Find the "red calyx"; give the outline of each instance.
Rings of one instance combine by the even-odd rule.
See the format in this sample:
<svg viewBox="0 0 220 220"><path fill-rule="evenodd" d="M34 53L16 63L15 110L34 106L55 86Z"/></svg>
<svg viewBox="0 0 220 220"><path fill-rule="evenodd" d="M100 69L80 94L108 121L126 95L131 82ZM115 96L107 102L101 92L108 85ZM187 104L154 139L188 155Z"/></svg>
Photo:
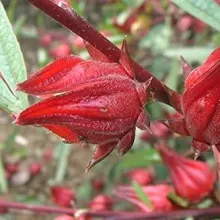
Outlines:
<svg viewBox="0 0 220 220"><path fill-rule="evenodd" d="M55 203L60 206L65 207L70 207L72 203L75 199L75 193L69 189L61 186L53 186L55 187L51 187L52 198Z"/></svg>
<svg viewBox="0 0 220 220"><path fill-rule="evenodd" d="M185 158L177 154L173 151L165 146L157 146L157 150L158 149L165 164L168 168L170 172L173 183L177 194L182 197L192 202L195 202L199 201L209 194L213 189L216 178L215 172L209 167L207 163L190 159Z"/></svg>
<svg viewBox="0 0 220 220"><path fill-rule="evenodd" d="M128 172L126 175L131 181L135 181L139 184L145 186L143 185L147 185L151 183L153 178L152 172L146 169L140 168L136 168L138 169L134 169Z"/></svg>
<svg viewBox="0 0 220 220"><path fill-rule="evenodd" d="M143 211L149 213L147 212L160 211L171 211L176 209L176 206L171 203L168 198L169 193L173 192L173 188L171 186L164 184L160 184L156 185L142 186L143 191L145 192L150 201L152 205L153 206L149 206L139 199L135 192L133 188L129 186L121 186L117 187L115 191L115 195L131 203Z"/></svg>
<svg viewBox="0 0 220 220"><path fill-rule="evenodd" d="M49 98L33 105L20 113L16 118L15 122L20 125L40 125L59 135L65 142L72 143L77 143L81 142L94 144L98 145L92 159L89 163L87 170L103 159L111 153L117 145L119 146L118 153L121 155L125 154L132 146L134 139L136 126L142 129L148 129L149 125L149 118L144 108L144 104L148 101L147 89L151 81L140 83L135 80L132 65L133 63L129 56L127 49L127 45L124 41L122 48L120 63L109 63L105 56L92 47L88 47L90 54L94 57L98 56L102 61L85 61L80 58L73 55L61 58L57 60L40 71L30 76L30 78L17 86L17 90L25 91L27 93L39 96L49 95L54 97Z"/></svg>
<svg viewBox="0 0 220 220"><path fill-rule="evenodd" d="M34 162L36 163L32 163L29 167L30 172L32 175L36 175L40 173L41 173L41 164Z"/></svg>
<svg viewBox="0 0 220 220"><path fill-rule="evenodd" d="M107 211L112 209L113 204L113 200L110 196L104 195L99 195L94 198L93 199L89 205L90 209L96 211Z"/></svg>

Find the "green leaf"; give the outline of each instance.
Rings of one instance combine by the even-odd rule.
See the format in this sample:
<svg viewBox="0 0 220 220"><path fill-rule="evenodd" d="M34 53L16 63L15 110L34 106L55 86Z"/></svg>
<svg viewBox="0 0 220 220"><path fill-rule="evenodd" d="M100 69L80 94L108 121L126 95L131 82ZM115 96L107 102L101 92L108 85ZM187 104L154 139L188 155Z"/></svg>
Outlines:
<svg viewBox="0 0 220 220"><path fill-rule="evenodd" d="M55 158L56 156L57 163L55 177L50 183L56 184L61 183L64 179L67 171L68 165L68 159L71 152L71 145L65 144L62 142L60 142L56 147Z"/></svg>
<svg viewBox="0 0 220 220"><path fill-rule="evenodd" d="M185 199L179 196L175 193L174 192L170 192L168 195L168 198L172 201L179 206L183 207L184 208L188 207L189 206L189 202Z"/></svg>
<svg viewBox="0 0 220 220"><path fill-rule="evenodd" d="M142 38L142 39L140 42L140 47L148 48L152 50L155 54L159 54L161 53L169 47L172 34L172 30L170 26L170 22L168 21L163 24L160 24L153 27L146 36L147 37Z"/></svg>
<svg viewBox="0 0 220 220"><path fill-rule="evenodd" d="M197 47L185 47L181 48L172 48L168 49L164 52L164 56L171 58L176 58L180 60L180 55L184 57L187 61L188 62L197 62L202 63L207 57L214 49L215 48Z"/></svg>
<svg viewBox="0 0 220 220"><path fill-rule="evenodd" d="M127 169L139 167L146 167L153 164L158 163L162 160L161 159L159 153L153 148L148 148L146 149L138 149L134 152L129 152L125 155L123 157L119 165L123 168Z"/></svg>
<svg viewBox="0 0 220 220"><path fill-rule="evenodd" d="M22 54L17 40L15 35L14 35L12 27L8 19L5 11L1 2L0 3L0 71L4 77L11 89L14 90L17 83L24 81L27 77L26 69ZM24 93L16 92L17 98L11 93L5 84L1 79L0 81L0 107L10 112L17 113L23 109L28 106L28 102L27 97Z"/></svg>
<svg viewBox="0 0 220 220"><path fill-rule="evenodd" d="M173 59L171 63L171 67L170 72L165 82L165 84L171 88L171 89L176 90L177 90L178 84L179 84L180 70L180 61L176 59Z"/></svg>
<svg viewBox="0 0 220 220"><path fill-rule="evenodd" d="M151 201L143 190L141 186L135 181L133 181L132 184L132 186L138 198L143 202L150 208L153 208L153 205Z"/></svg>
<svg viewBox="0 0 220 220"><path fill-rule="evenodd" d="M174 3L185 11L189 13L199 19L211 26L213 28L219 31L220 31L220 8L218 4L217 4L212 0L172 0Z"/></svg>

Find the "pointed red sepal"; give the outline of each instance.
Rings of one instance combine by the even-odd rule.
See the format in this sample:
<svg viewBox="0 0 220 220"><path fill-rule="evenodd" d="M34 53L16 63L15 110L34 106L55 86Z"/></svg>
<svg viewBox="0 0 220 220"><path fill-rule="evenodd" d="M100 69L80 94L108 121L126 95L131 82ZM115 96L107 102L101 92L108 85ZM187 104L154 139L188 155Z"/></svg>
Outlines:
<svg viewBox="0 0 220 220"><path fill-rule="evenodd" d="M128 48L126 40L124 38L122 45L121 52L121 56L119 62L126 71L130 78L134 79L135 77L134 66L132 58L131 59L130 55L128 51Z"/></svg>
<svg viewBox="0 0 220 220"><path fill-rule="evenodd" d="M95 61L104 62L111 63L112 61L105 55L98 50L93 46L87 42L85 40L84 42L85 46L91 58Z"/></svg>
<svg viewBox="0 0 220 220"><path fill-rule="evenodd" d="M122 156L127 153L132 146L134 142L135 136L135 131L134 129L130 131L119 141L119 146L118 153L121 157Z"/></svg>
<svg viewBox="0 0 220 220"><path fill-rule="evenodd" d="M79 63L83 61L82 59L73 55L63 57L46 66L46 67L39 71L31 75L30 76L27 80L17 85L16 90L25 92L29 94L36 95L41 95L57 93L66 91L67 88L70 83L73 83L73 74L77 74L73 72L72 73L72 69Z"/></svg>
<svg viewBox="0 0 220 220"><path fill-rule="evenodd" d="M149 130L150 134L151 133L149 129L150 125L150 119L145 109L140 113L140 114L137 120L136 125L139 129L144 130Z"/></svg>
<svg viewBox="0 0 220 220"><path fill-rule="evenodd" d="M189 136L189 133L187 129L185 124L185 120L183 116L180 114L178 114L178 117L173 118L166 120L157 120L160 122L165 125L171 130L176 133L180 134L181 135Z"/></svg>
<svg viewBox="0 0 220 220"><path fill-rule="evenodd" d="M42 126L56 134L61 137L63 142L68 143L79 143L80 141L79 137L69 128L67 126L61 125L57 125L49 124L51 125L47 124L49 125L42 125Z"/></svg>
<svg viewBox="0 0 220 220"><path fill-rule="evenodd" d="M137 84L136 87L137 92L138 92L141 103L144 106L147 102L148 100L149 102L149 96L150 98L148 91L149 90L147 90L150 85L152 81L152 78L151 78L145 82Z"/></svg>
<svg viewBox="0 0 220 220"><path fill-rule="evenodd" d="M111 142L105 143L97 146L92 158L87 167L86 172L87 172L94 166L105 158L113 151L117 144L117 141L113 141Z"/></svg>
<svg viewBox="0 0 220 220"><path fill-rule="evenodd" d="M182 64L182 67L184 79L185 81L186 79L192 70L192 68L190 64L182 57L184 56L180 56Z"/></svg>

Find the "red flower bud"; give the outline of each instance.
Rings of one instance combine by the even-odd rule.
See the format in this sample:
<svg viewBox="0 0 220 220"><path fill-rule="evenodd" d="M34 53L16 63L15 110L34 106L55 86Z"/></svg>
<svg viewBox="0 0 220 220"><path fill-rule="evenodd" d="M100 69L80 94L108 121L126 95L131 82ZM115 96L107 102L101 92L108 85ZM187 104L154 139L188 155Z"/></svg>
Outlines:
<svg viewBox="0 0 220 220"><path fill-rule="evenodd" d="M182 197L192 202L199 201L209 194L212 190L216 179L216 175L207 164L203 162L185 158L180 156L170 149L165 146L158 146L157 149L158 149L165 164L169 169L176 192Z"/></svg>
<svg viewBox="0 0 220 220"><path fill-rule="evenodd" d="M104 182L101 180L97 179L93 179L92 182L92 184L93 188L99 191L103 190L104 186Z"/></svg>
<svg viewBox="0 0 220 220"><path fill-rule="evenodd" d="M97 149L88 167L90 168L110 154L117 145L119 146L118 154L123 155L131 148L134 140L136 126L142 129L146 129L149 125L149 118L145 111L144 106L148 98L146 92L146 90L151 80L141 83L135 81L129 56L126 49L126 45L124 42L122 50L122 55L120 61L121 64L92 61L84 61L78 57L70 56L62 58L56 61L35 74L31 75L29 79L17 86L17 90L21 90L34 95L43 95L60 93L64 93L44 100L28 108L20 113L15 120L16 123L22 125L40 125L48 129L62 137L66 142L75 143L84 142L98 145ZM95 53L93 49L91 54L104 58L99 53Z"/></svg>
<svg viewBox="0 0 220 220"><path fill-rule="evenodd" d="M50 46L50 45L52 42L53 38L51 34L48 33L44 35L40 38L40 41L41 45L45 47Z"/></svg>
<svg viewBox="0 0 220 220"><path fill-rule="evenodd" d="M193 17L189 15L184 15L186 16L182 16L177 23L177 28L181 31L183 32L184 31L188 30L191 26L193 22Z"/></svg>
<svg viewBox="0 0 220 220"><path fill-rule="evenodd" d="M99 195L94 198L93 199L89 206L92 210L97 211L106 211L111 210L113 205L113 201L111 197L104 195Z"/></svg>
<svg viewBox="0 0 220 220"><path fill-rule="evenodd" d="M152 172L146 169L141 168L137 168L137 169L132 170L127 173L127 176L130 180L135 181L139 184L142 185L147 185L151 183L152 181L153 175L152 177Z"/></svg>
<svg viewBox="0 0 220 220"><path fill-rule="evenodd" d="M36 175L40 173L41 171L41 164L37 163L32 163L29 168L30 172L32 175Z"/></svg>
<svg viewBox="0 0 220 220"><path fill-rule="evenodd" d="M120 198L124 199L129 202L141 209L141 210L145 212L160 211L170 211L176 209L176 206L171 203L168 198L168 194L172 192L173 192L173 188L168 185L162 184L158 184L160 185L154 185L141 187L146 194L152 204L152 207L148 206L139 199L135 192L133 188L129 186L119 186L115 191L115 195L119 197Z"/></svg>
<svg viewBox="0 0 220 220"><path fill-rule="evenodd" d="M55 187L51 187L51 191L53 200L57 205L64 207L70 207L72 202L75 200L75 193L69 189L64 187L58 186L53 186Z"/></svg>
<svg viewBox="0 0 220 220"><path fill-rule="evenodd" d="M16 163L7 163L5 167L6 170L10 175L15 173L19 171L19 165Z"/></svg>
<svg viewBox="0 0 220 220"><path fill-rule="evenodd" d="M181 99L181 103L183 115L178 118L169 120L167 121L167 125L174 131L181 134L188 135L192 136L195 141L193 145L195 149L208 149L208 146L220 144L220 113L219 109L220 89L219 83L220 77L220 47L210 54L208 58L204 63L204 64L191 71L190 72L191 68L184 59L183 62L183 67L185 79L185 90L183 94ZM201 146L202 143L205 146ZM197 147L198 143L200 145Z"/></svg>
<svg viewBox="0 0 220 220"><path fill-rule="evenodd" d="M61 57L69 55L72 53L71 47L67 44L65 43L63 43L58 46L50 50L50 52L49 52L51 56L55 59Z"/></svg>

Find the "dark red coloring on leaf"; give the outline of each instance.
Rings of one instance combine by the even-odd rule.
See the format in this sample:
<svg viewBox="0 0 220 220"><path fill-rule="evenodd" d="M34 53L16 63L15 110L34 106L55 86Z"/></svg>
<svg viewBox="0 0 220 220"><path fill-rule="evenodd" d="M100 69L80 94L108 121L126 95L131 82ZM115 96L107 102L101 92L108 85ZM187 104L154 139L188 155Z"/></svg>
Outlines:
<svg viewBox="0 0 220 220"><path fill-rule="evenodd" d="M186 158L179 155L172 150L165 146L157 146L157 147L165 164L168 168L170 172L173 183L177 194L182 197L192 202L198 202L210 193L213 189L216 178L215 172L209 167L207 163Z"/></svg>
<svg viewBox="0 0 220 220"><path fill-rule="evenodd" d="M72 203L75 199L75 193L71 190L65 187L59 186L53 186L55 187L51 187L51 192L53 201L58 205L64 207L69 207L73 204Z"/></svg>
<svg viewBox="0 0 220 220"><path fill-rule="evenodd" d="M141 201L132 187L128 186L120 186L116 188L115 193L116 196L129 202L141 210L148 213L148 212L161 211L171 211L176 209L176 207L168 198L169 193L173 192L174 191L172 187L168 185L164 184L160 184L156 185L142 186L143 191L145 192L150 201L150 204L148 205L142 201Z"/></svg>
<svg viewBox="0 0 220 220"><path fill-rule="evenodd" d="M113 204L113 200L110 196L104 195L99 195L92 199L92 200L89 205L90 209L94 211L108 211L112 209Z"/></svg>
<svg viewBox="0 0 220 220"><path fill-rule="evenodd" d="M145 103L148 101L147 88L152 80L142 83L135 81L131 65L127 49L122 48L122 60L121 64L95 61L85 61L78 57L72 55L57 60L40 71L30 76L30 78L22 83L18 84L17 89L33 95L41 96L46 95L54 96L33 105L20 113L16 118L15 122L20 125L40 125L59 135L65 142L74 143L82 142L87 143L96 144L97 147L93 157L88 166L90 168L110 154L118 144L118 153L121 155L125 154L132 146L134 139L136 126L142 129L147 129L149 125L149 118L144 108ZM124 42L123 47L127 47Z"/></svg>
<svg viewBox="0 0 220 220"><path fill-rule="evenodd" d="M152 182L153 178L153 176L152 171L142 168L137 168L135 169L134 169L128 172L126 175L131 181L135 181L139 184L143 186L146 185L150 184Z"/></svg>

